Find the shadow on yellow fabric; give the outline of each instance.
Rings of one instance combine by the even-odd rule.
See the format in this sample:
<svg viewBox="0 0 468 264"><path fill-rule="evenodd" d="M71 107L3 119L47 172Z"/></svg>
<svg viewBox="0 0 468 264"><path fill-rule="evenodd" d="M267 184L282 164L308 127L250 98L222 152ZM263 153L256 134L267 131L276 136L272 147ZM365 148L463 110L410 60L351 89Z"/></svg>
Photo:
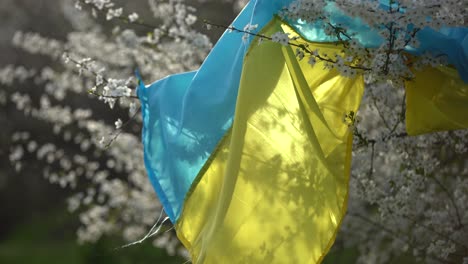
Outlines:
<svg viewBox="0 0 468 264"><path fill-rule="evenodd" d="M431 66L420 71L415 71L415 77L413 80L406 82L406 102L407 106L406 115L406 127L409 135L416 135L433 132L440 131L468 128L468 83L464 83L460 77L456 69L443 66L435 68Z"/></svg>
<svg viewBox="0 0 468 264"><path fill-rule="evenodd" d="M317 63L313 68L305 61L298 61L291 47L271 42L259 43L255 39L245 57L233 125L230 131L220 143L192 185L185 201L181 215L176 224L177 235L192 254L192 263L316 263L321 261L333 243L346 209L351 158L352 134L342 119L344 114L350 111L357 111L362 96L364 83L362 77L348 78L333 70L325 69L323 63ZM275 18L261 33L267 35L283 30L290 30ZM312 44L339 53L342 47L332 44Z"/></svg>

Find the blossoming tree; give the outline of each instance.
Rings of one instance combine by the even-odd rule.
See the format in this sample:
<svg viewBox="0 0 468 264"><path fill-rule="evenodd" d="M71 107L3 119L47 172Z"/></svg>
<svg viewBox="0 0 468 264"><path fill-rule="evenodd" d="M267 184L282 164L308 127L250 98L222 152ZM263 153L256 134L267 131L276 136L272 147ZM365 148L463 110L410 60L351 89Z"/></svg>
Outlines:
<svg viewBox="0 0 468 264"><path fill-rule="evenodd" d="M44 37L32 32L17 32L11 42L26 52L48 56L62 64L36 69L21 65L11 65L0 69L0 105L14 105L26 118L48 124L54 135L47 139L37 138L33 129L13 133L9 157L18 172L26 165L22 160L25 155L33 155L42 162L44 176L52 183L74 191L68 202L70 212L79 210L82 226L76 231L80 242L94 242L105 234L119 233L129 242L137 241L148 232L162 210L146 177L140 139L141 120L135 90L137 84L133 72L137 67L146 80L156 80L173 73L196 69L210 50L211 44L208 37L200 32L199 11L186 0L148 1L152 16L145 19L129 8L125 9L110 0L64 1L64 11L74 27L64 41ZM311 65L323 60L329 69L337 68L344 76L365 75L367 87L359 113L344 113L343 120L355 134L348 212L332 252L335 256L346 249L358 250L358 263L393 263L408 257L428 263L468 263L468 135L467 129L414 136L407 135L405 125L405 82L415 77L409 67L420 68L447 64L446 58L423 53L415 59L404 52L407 46L418 47L417 33L427 27L433 28L466 26L466 4L462 1L420 1L416 0L388 1L389 8L383 10L378 1L368 0L343 1L296 0L279 14L284 19L321 24L326 35L337 39L344 48L344 55L324 54L299 44L284 33L258 37L285 45L292 45L299 59L306 59ZM349 17L358 17L384 39L379 45L371 49L362 44L346 25L333 23L325 7L331 2ZM154 244L176 254L179 247L177 239L170 231L154 235ZM40 93L27 88L15 89L18 84L33 84L44 88ZM243 29L231 28L233 34L250 34L253 24ZM72 98L81 98L87 105L75 104ZM112 21L116 26L109 30L105 21ZM208 28L220 24L205 22ZM237 1L240 8L246 1ZM103 119L112 115L112 122Z"/></svg>

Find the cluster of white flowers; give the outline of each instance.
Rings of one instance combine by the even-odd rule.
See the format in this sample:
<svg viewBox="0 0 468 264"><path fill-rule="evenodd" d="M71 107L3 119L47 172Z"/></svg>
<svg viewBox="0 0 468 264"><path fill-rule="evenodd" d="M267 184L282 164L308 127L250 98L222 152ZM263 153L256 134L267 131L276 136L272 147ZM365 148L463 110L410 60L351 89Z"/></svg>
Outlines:
<svg viewBox="0 0 468 264"><path fill-rule="evenodd" d="M467 198L468 184L467 155L468 130L435 133L414 137L407 136L405 132L404 114L405 108L404 89L397 90L388 83L376 86L369 86L365 94L359 114L361 121L356 123L356 133L353 151L353 164L348 212L337 244L346 247L357 247L360 253L359 263L391 263L396 258L411 255L425 263L458 263L466 253L468 245L468 231L466 227L468 220L468 207ZM340 250L337 245L334 250Z"/></svg>
<svg viewBox="0 0 468 264"><path fill-rule="evenodd" d="M90 4L94 5L97 9L101 10L104 8L110 8L114 6L114 2L113 4L110 0L84 0L84 1L84 3L89 4ZM80 2L81 4L83 1L77 1L75 5L75 6L80 6ZM79 7L78 7L78 9L82 9Z"/></svg>
<svg viewBox="0 0 468 264"><path fill-rule="evenodd" d="M243 34L242 38L245 44L249 37L252 37L251 32L258 28L258 24L255 24L253 25L249 23L246 25L245 25L244 29L243 29L245 33ZM208 24L207 24L208 27L212 26ZM210 29L209 27L208 29Z"/></svg>
<svg viewBox="0 0 468 264"><path fill-rule="evenodd" d="M80 242L95 242L103 235L113 233L121 234L127 242L131 242L145 234L154 223L162 209L148 180L144 166L142 146L140 141L141 117L137 114L140 107L136 98L134 70L138 68L145 80L157 80L170 74L197 69L211 47L210 39L192 28L197 20L196 9L181 1L147 1L153 13L152 17L141 17L135 12L126 12L124 8L118 7L109 0L68 0L61 3L66 16L76 29L60 40L29 32L17 32L12 40L12 44L25 52L54 60L54 65L37 69L19 65L11 65L0 68L0 105L19 112L32 121L32 126L25 126L26 132L13 133L8 156L11 163L18 172L28 164L22 161L33 158L43 166L42 173L47 180L64 188L69 188L76 193L69 198L69 210L80 214L82 225L77 233ZM186 254L180 251L180 243L171 231L153 238L155 246L166 248L170 254ZM117 25L107 33L93 16L119 18L109 22ZM114 109L106 109L95 103L99 99ZM35 131L35 129L47 129L50 134ZM144 23L153 20L154 26ZM39 88L30 89L31 84ZM41 124L37 128L33 124Z"/></svg>
<svg viewBox="0 0 468 264"><path fill-rule="evenodd" d="M347 1L343 0L336 1L324 0L298 0L291 3L282 13L283 17L294 20L300 19L306 22L319 23L323 28L325 33L338 39L343 45L346 59L344 64L339 61L340 54L329 58L311 55L313 64L318 59L327 61L327 67L336 68L346 75L354 76L355 69L359 69L368 75L368 79L378 82L384 82L391 79L397 86L401 86L403 79L410 79L414 76L408 66L414 64L423 65L446 64L446 57L433 58L428 61L428 56L414 60L416 58L409 58L404 51L406 47L418 48L419 44L416 35L420 30L429 27L437 30L444 26L459 26L465 24L466 6L460 1L442 1L438 0L426 1L416 1L412 0L402 1L388 1L389 8L382 8L380 1L368 0ZM356 39L360 37L349 32L347 25L335 24L328 12L331 5L352 18L358 18L376 32L381 35L384 40L380 47L371 49L363 48Z"/></svg>
<svg viewBox="0 0 468 264"><path fill-rule="evenodd" d="M280 44L285 46L289 45L289 35L287 33L277 32L271 36L272 41L275 42L280 43Z"/></svg>
<svg viewBox="0 0 468 264"><path fill-rule="evenodd" d="M138 14L134 12L135 13L130 14L128 17L128 18L130 22L134 22L138 20L139 16Z"/></svg>
<svg viewBox="0 0 468 264"><path fill-rule="evenodd" d="M105 11L106 20L111 20L115 18L123 18L122 16L123 12L123 8L113 8L115 7L115 3L110 0L76 0L75 4L75 8L79 10L83 10L83 6L91 7L92 15L97 18L99 12ZM134 13L132 13L132 14L128 16L129 20L134 21L138 18L138 14Z"/></svg>
<svg viewBox="0 0 468 264"><path fill-rule="evenodd" d="M123 9L121 8L117 8L119 9L109 9L106 15L106 20L110 20L114 18L114 17L116 18L120 18L123 12Z"/></svg>
<svg viewBox="0 0 468 264"><path fill-rule="evenodd" d="M131 79L125 80L112 79L108 79L103 89L102 96L99 97L106 103L108 103L111 109L113 108L117 99L125 97L130 97L132 90L128 87L129 83L130 85ZM96 84L98 85L99 80L97 77L97 81Z"/></svg>
<svg viewBox="0 0 468 264"><path fill-rule="evenodd" d="M38 54L50 56L53 58L58 58L63 54L64 48L64 44L60 41L55 39L51 39L43 37L40 34L32 32L25 32L17 31L12 39L12 43L17 46L29 52L34 54Z"/></svg>

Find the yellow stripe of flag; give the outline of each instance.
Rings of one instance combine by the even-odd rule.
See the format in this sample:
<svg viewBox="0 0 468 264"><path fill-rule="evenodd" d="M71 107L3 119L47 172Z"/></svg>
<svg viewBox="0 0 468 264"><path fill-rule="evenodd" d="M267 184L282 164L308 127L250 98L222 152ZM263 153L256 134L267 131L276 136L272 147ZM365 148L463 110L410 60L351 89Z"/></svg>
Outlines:
<svg viewBox="0 0 468 264"><path fill-rule="evenodd" d="M456 69L444 66L438 67L428 67L420 71L415 71L415 79L406 82L406 101L407 105L406 114L406 127L408 134L415 135L439 131L468 128L468 84L464 83L460 77Z"/></svg>
<svg viewBox="0 0 468 264"><path fill-rule="evenodd" d="M190 252L194 263L319 263L332 245L346 208L350 168L352 136L342 120L343 114L349 111L357 111L363 91L362 76L351 79L342 77L336 72L324 68L322 63L318 63L313 67L297 60L291 48L270 42L259 44L254 41L245 59L237 103L234 122L231 132L222 141L198 177L186 199L181 217L175 225L178 235ZM270 35L283 29L279 20L275 20L263 29L262 34ZM328 48L339 52L339 47L329 43ZM318 76L312 80L306 76Z"/></svg>

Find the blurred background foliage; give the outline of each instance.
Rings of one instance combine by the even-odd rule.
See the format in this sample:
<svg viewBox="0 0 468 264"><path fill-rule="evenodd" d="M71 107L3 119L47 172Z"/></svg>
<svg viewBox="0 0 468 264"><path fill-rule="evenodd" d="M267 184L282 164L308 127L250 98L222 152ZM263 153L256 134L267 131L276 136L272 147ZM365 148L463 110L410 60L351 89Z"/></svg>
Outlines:
<svg viewBox="0 0 468 264"><path fill-rule="evenodd" d="M69 264L96 263L106 264L149 263L185 263L185 259L168 255L165 250L154 247L150 240L140 244L126 248L118 248L126 243L119 237L102 237L97 243L80 245L76 242L76 231L79 225L79 215L67 212L66 198L73 192L69 189L63 189L58 185L52 185L42 175L41 163L33 155L27 156L22 171L18 174L8 161L9 149L12 143L11 135L18 131L34 131L36 139L43 137L63 147L70 147L58 137L54 139L49 126L40 122L32 122L10 104L0 109L0 259L0 263L19 264L65 263ZM0 68L10 64L39 68L48 65L52 67L61 67L47 56L29 54L12 46L11 41L16 31L37 32L44 36L64 41L72 26L65 17L59 1L53 0L1 0L0 5ZM198 4L200 16L227 24L235 15L235 9L230 2L214 1ZM143 15L149 15L148 4L146 0L136 1L115 1L129 10L134 10ZM20 90L37 91L38 98L41 90L32 81L15 88ZM68 98L68 103L76 105L90 102L88 98ZM103 117L110 122L115 121L115 114L104 111L110 115ZM222 32L210 31L212 40L217 39ZM103 26L108 27L110 31L114 25L103 20ZM103 104L95 102L98 108L107 108Z"/></svg>

